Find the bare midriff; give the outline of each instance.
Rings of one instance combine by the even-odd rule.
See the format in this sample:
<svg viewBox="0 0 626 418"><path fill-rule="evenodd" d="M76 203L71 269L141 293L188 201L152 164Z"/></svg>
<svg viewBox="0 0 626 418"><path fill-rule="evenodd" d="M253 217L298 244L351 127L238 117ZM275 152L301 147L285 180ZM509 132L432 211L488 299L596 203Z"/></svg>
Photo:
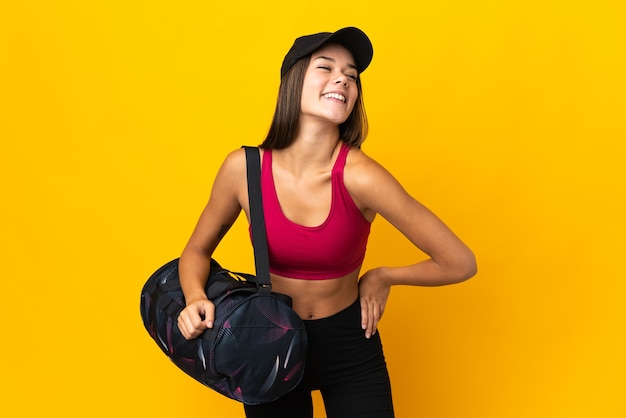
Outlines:
<svg viewBox="0 0 626 418"><path fill-rule="evenodd" d="M358 296L358 279L359 271L357 270L345 276L335 279L317 280L306 280L289 278L273 274L271 275L272 289L275 292L282 293L288 295L292 298L294 311L304 320L310 320L319 319L331 316L349 306L355 301Z"/></svg>

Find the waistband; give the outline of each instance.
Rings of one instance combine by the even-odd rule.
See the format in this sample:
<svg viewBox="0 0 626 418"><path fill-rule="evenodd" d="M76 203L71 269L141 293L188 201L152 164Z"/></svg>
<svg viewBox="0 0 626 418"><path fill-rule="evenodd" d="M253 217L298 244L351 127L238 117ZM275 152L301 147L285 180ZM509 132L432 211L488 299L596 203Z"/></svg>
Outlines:
<svg viewBox="0 0 626 418"><path fill-rule="evenodd" d="M341 322L356 316L360 319L360 302L358 297L354 303L333 315L324 318L309 320L303 320L304 324L307 329L317 329L331 327Z"/></svg>

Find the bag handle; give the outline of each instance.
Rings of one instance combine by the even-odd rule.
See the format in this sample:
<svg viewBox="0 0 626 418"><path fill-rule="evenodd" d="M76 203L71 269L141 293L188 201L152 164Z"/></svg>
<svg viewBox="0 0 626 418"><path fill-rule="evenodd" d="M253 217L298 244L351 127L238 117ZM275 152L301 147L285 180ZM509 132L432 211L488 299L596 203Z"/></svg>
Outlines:
<svg viewBox="0 0 626 418"><path fill-rule="evenodd" d="M258 290L259 294L271 294L271 286L269 264L269 258L263 209L260 176L261 176L260 155L260 150L256 147L243 146L246 154L248 193L252 233L252 240L254 252Z"/></svg>

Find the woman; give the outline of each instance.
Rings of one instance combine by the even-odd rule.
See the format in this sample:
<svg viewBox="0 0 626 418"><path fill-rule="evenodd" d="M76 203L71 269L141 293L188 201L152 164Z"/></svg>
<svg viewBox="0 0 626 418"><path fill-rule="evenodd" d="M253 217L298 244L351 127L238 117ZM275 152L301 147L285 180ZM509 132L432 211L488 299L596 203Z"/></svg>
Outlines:
<svg viewBox="0 0 626 418"><path fill-rule="evenodd" d="M333 33L321 33L298 38L283 61L279 94L275 115L267 137L261 146L263 203L266 221L273 290L292 296L294 309L305 322L309 341L305 377L296 389L273 403L245 407L247 417L296 418L312 417L311 390L321 390L328 418L372 417L379 418L393 417L391 390L377 325L384 311L391 286L401 284L428 286L451 284L466 280L476 273L474 255L438 218L407 193L390 173L359 149L368 129L362 99L360 75L371 62L373 51L368 37L357 28L345 28ZM177 322L185 338L194 338L213 325L214 307L204 292L211 255L242 209L249 218L245 156L243 150L236 150L227 156L216 177L210 199L181 257L180 278L187 303ZM402 267L379 267L360 274L371 223L377 214L383 216L430 258Z"/></svg>

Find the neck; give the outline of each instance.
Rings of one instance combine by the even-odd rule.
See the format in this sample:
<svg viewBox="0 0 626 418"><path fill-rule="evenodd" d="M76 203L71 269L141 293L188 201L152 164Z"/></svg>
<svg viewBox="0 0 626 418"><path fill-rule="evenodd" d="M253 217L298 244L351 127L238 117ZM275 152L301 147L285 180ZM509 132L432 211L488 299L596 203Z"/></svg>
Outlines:
<svg viewBox="0 0 626 418"><path fill-rule="evenodd" d="M340 137L339 132L339 125L331 123L321 123L317 120L309 120L305 117L301 117L299 123L299 127L295 137L294 141L290 147L296 149L300 152L304 152L311 157L315 156L323 158L327 158L331 157L338 142Z"/></svg>
<svg viewBox="0 0 626 418"><path fill-rule="evenodd" d="M275 151L277 159L283 163L291 172L305 173L311 170L317 171L327 169L333 162L340 147L341 142L339 138L338 126L334 125L332 129L300 129L293 143L288 147L279 151Z"/></svg>

